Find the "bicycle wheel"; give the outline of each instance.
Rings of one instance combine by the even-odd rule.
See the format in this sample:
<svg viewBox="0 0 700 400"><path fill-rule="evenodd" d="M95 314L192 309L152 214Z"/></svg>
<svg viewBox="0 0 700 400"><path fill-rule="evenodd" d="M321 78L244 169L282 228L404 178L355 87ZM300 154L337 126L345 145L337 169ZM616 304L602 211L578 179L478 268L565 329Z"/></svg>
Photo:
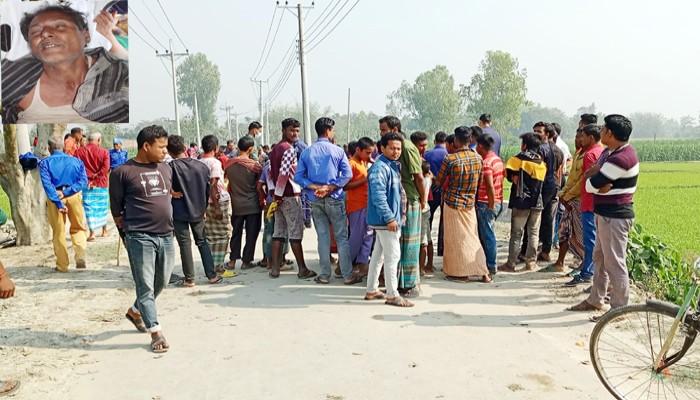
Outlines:
<svg viewBox="0 0 700 400"><path fill-rule="evenodd" d="M700 399L700 353L694 344L682 359L659 373L654 372L654 361L668 334L679 309L676 305L658 302L650 302L646 304L631 305L612 310L605 314L596 325L591 335L590 346L591 360L597 375L609 392L619 399ZM673 343L667 355L675 354L682 348L688 328L682 322L674 335Z"/></svg>

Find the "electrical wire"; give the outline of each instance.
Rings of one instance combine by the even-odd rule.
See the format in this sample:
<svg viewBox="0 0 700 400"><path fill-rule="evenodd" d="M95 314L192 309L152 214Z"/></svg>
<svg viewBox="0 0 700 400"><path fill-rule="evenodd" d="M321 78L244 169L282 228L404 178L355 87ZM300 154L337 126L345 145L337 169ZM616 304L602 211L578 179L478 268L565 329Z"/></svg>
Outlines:
<svg viewBox="0 0 700 400"><path fill-rule="evenodd" d="M251 79L257 75L255 74L257 74L266 50L269 38L275 18L277 11L277 6L275 6L275 7L271 21L268 30L263 48L258 62L253 73L252 75L251 73Z"/></svg>
<svg viewBox="0 0 700 400"><path fill-rule="evenodd" d="M319 31L312 35L311 33L304 35L309 38L304 40L309 44L312 42L318 37L323 34L327 27L331 25L337 17L343 10L350 0L345 0L342 6L337 10L333 16L325 20L325 25L322 26Z"/></svg>
<svg viewBox="0 0 700 400"><path fill-rule="evenodd" d="M278 71L280 67L284 64L285 60L288 60L287 57L292 49L296 43L297 42L298 34L293 38L293 39L290 45L278 64L273 71L268 77L267 80L271 80L272 76Z"/></svg>
<svg viewBox="0 0 700 400"><path fill-rule="evenodd" d="M353 5L348 11L325 36L320 39L320 40L305 52L310 52L326 39L339 25L355 7L359 2L361 0L356 0L356 1Z"/></svg>
<svg viewBox="0 0 700 400"><path fill-rule="evenodd" d="M172 74L170 70L167 67L162 57L158 57L158 58L166 71L171 78L172 78Z"/></svg>
<svg viewBox="0 0 700 400"><path fill-rule="evenodd" d="M160 1L161 0L157 0L157 2L166 18L170 26L181 43L185 49L189 49L188 48L184 43L178 33L175 29L173 25L163 7Z"/></svg>
<svg viewBox="0 0 700 400"><path fill-rule="evenodd" d="M157 54L158 52L158 50L147 41L139 34L138 35L137 31L133 31L132 27L130 25L129 30L131 31L147 45L153 49Z"/></svg>
<svg viewBox="0 0 700 400"><path fill-rule="evenodd" d="M309 34L309 35L313 33L315 29L314 27L322 20L327 11L333 3L332 1L328 3L328 4L324 9L320 15L311 24L308 28L307 30L307 34ZM340 2L340 0L336 0L334 8L330 10L331 14L335 8Z"/></svg>
<svg viewBox="0 0 700 400"><path fill-rule="evenodd" d="M270 56L271 51L275 43L276 38L281 25L282 20L285 14L281 13L271 44L268 48L267 54L264 61L262 62L262 66L260 69L258 76L256 76L256 78L262 73L265 67Z"/></svg>
<svg viewBox="0 0 700 400"><path fill-rule="evenodd" d="M167 47L162 44L151 32L147 27L140 19L134 11L133 7L129 7L129 14L134 16L136 19L142 26L150 36L154 39L156 43L162 47L163 49L167 49Z"/></svg>
<svg viewBox="0 0 700 400"><path fill-rule="evenodd" d="M166 37L170 38L169 34L166 31L155 16L154 13L153 13L145 0L143 0L141 1L146 8L149 13L153 18L157 24L160 28L163 33L164 33ZM133 7L133 2L132 5Z"/></svg>
<svg viewBox="0 0 700 400"><path fill-rule="evenodd" d="M279 78L273 87L268 93L268 99L271 98L278 92L282 89L284 84L286 84L285 79L289 75L291 70L293 70L294 64L294 58L290 57L284 69Z"/></svg>

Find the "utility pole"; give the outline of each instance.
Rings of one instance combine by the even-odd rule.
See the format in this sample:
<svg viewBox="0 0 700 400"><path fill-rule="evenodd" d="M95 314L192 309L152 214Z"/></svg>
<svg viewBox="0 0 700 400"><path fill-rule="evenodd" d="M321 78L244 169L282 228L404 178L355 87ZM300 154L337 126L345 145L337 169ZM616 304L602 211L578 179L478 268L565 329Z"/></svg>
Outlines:
<svg viewBox="0 0 700 400"><path fill-rule="evenodd" d="M286 1L284 6L280 6L278 1L278 7L289 9L297 8L296 15L298 19L299 39L299 59L301 74L302 97L303 113L303 121L304 135L306 143L310 145L311 143L311 129L310 114L309 99L307 91L307 82L305 56L305 43L303 19L303 8L313 8L314 2L311 7L304 7L300 2L296 7L288 6Z"/></svg>
<svg viewBox="0 0 700 400"><path fill-rule="evenodd" d="M350 133L350 108L351 90L352 89L348 88L348 101L347 120L347 143L349 144L351 140Z"/></svg>
<svg viewBox="0 0 700 400"><path fill-rule="evenodd" d="M230 110L234 107L228 106L227 102L225 106L225 107L219 109L226 112L226 122L228 133L227 140L232 138L231 131L231 126L230 122L231 116ZM239 134L235 135L238 136L238 135Z"/></svg>
<svg viewBox="0 0 700 400"><path fill-rule="evenodd" d="M262 84L269 82L266 80L255 80L251 79L251 82L257 83L258 84L259 92L259 105L258 103L259 109L259 123L264 124L264 109L265 105L263 101L263 88ZM264 129L267 127L265 126L262 128ZM262 136L264 137L264 130Z"/></svg>
<svg viewBox="0 0 700 400"><path fill-rule="evenodd" d="M166 57L170 58L171 63L171 67L173 86L174 101L175 115L177 130L177 134L181 136L180 125L180 119L178 107L177 82L175 67L175 61L176 57L185 56L189 56L189 52L183 53L173 53L172 48L172 38L169 42L170 49L164 54L156 54L157 57Z"/></svg>
<svg viewBox="0 0 700 400"><path fill-rule="evenodd" d="M197 142L200 147L201 145L200 128L200 124L198 106L198 104L197 95L195 91L194 100L194 105L196 121L196 124Z"/></svg>
<svg viewBox="0 0 700 400"><path fill-rule="evenodd" d="M269 119L269 103L266 103L265 121L264 125L265 133L265 142L264 144L270 145L270 140Z"/></svg>

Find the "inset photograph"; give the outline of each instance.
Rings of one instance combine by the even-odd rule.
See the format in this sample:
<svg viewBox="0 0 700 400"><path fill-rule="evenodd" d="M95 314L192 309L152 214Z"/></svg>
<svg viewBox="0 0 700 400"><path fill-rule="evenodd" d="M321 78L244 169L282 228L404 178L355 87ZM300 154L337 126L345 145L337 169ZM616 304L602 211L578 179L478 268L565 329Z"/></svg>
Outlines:
<svg viewBox="0 0 700 400"><path fill-rule="evenodd" d="M128 18L127 1L93 1L77 0L70 2L0 2L0 71L1 113L2 123L19 124L48 123L129 123Z"/></svg>

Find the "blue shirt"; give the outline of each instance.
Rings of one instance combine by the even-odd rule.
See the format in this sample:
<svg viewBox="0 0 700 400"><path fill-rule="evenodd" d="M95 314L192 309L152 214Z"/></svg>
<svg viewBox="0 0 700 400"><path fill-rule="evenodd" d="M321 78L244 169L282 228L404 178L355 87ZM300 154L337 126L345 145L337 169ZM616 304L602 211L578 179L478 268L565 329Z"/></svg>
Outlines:
<svg viewBox="0 0 700 400"><path fill-rule="evenodd" d="M424 159L429 162L430 166L430 170L434 177L437 177L438 175L443 161L448 154L445 145L436 145L434 149L427 151L424 155ZM433 193L433 201L439 203L441 199L441 191L439 187L433 184L431 189Z"/></svg>
<svg viewBox="0 0 700 400"><path fill-rule="evenodd" d="M319 200L314 194L315 191L307 188L310 184L325 185L334 185L338 187L335 191L331 192L330 196L338 200L343 199L343 187L349 182L352 177L352 171L346 155L343 149L333 144L326 138L319 138L313 145L302 152L296 170L294 181L300 185L303 189L310 201L315 201Z"/></svg>
<svg viewBox="0 0 700 400"><path fill-rule="evenodd" d="M494 144L492 148L492 152L493 150L500 158L501 141L501 137L499 133L491 127L487 126L482 128L482 133L484 134L488 134L492 136L494 140Z"/></svg>
<svg viewBox="0 0 700 400"><path fill-rule="evenodd" d="M123 150L118 151L114 149L109 149L110 161L110 169L113 170L118 167L125 163L128 159L128 151L121 149Z"/></svg>
<svg viewBox="0 0 700 400"><path fill-rule="evenodd" d="M65 198L80 192L87 186L88 180L83 162L77 158L67 155L61 151L55 151L48 157L42 160L39 164L40 175L43 187L46 194L50 201L54 203L59 210L65 207L58 195L57 188L63 188L62 191Z"/></svg>

